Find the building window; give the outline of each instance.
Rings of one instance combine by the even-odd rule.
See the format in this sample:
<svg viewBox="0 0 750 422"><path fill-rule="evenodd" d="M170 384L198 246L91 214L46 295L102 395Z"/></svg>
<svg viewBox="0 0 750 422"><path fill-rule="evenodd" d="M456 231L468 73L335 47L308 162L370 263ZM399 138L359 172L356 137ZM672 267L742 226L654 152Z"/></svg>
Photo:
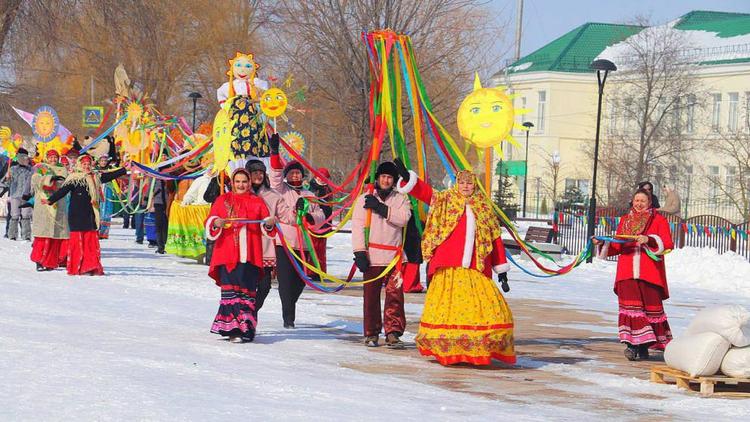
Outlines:
<svg viewBox="0 0 750 422"><path fill-rule="evenodd" d="M609 123L607 131L609 134L613 134L617 133L617 115L618 111L615 101L611 101L609 105Z"/></svg>
<svg viewBox="0 0 750 422"><path fill-rule="evenodd" d="M729 165L726 169L726 181L725 186L727 192L732 192L734 191L737 175L737 168Z"/></svg>
<svg viewBox="0 0 750 422"><path fill-rule="evenodd" d="M713 203L715 203L718 196L719 170L720 172L719 166L708 166L709 172L709 200Z"/></svg>
<svg viewBox="0 0 750 422"><path fill-rule="evenodd" d="M685 129L687 133L693 133L694 129L694 123L695 107L696 99L695 95L688 95L687 100L688 101L686 113L686 122Z"/></svg>
<svg viewBox="0 0 750 422"><path fill-rule="evenodd" d="M729 114L728 127L729 131L734 132L737 130L739 114L738 106L739 100L739 93L734 92L728 94L729 98L729 109L728 107Z"/></svg>
<svg viewBox="0 0 750 422"><path fill-rule="evenodd" d="M519 98L520 105L515 107L517 108L515 109L523 109L525 110L527 106L527 99L525 96ZM516 128L515 131L516 134L525 136L525 131L519 128ZM526 121L526 112L524 112L521 116L520 122L522 123Z"/></svg>
<svg viewBox="0 0 750 422"><path fill-rule="evenodd" d="M537 119L536 128L537 133L543 133L545 130L545 124L546 102L546 91L539 91L538 94Z"/></svg>
<svg viewBox="0 0 750 422"><path fill-rule="evenodd" d="M633 106L633 102L632 98L625 98L624 105L622 109L623 115L623 127L622 131L626 134L630 132L631 126L631 119L633 112L632 108Z"/></svg>
<svg viewBox="0 0 750 422"><path fill-rule="evenodd" d="M675 102L673 106L671 124L671 134L681 134L681 124L682 104L680 98L675 98Z"/></svg>
<svg viewBox="0 0 750 422"><path fill-rule="evenodd" d="M745 125L746 131L750 133L750 91L746 92L745 93L746 102L745 107Z"/></svg>
<svg viewBox="0 0 750 422"><path fill-rule="evenodd" d="M719 131L720 129L721 106L722 96L721 94L712 94L712 101L713 105L712 112L712 130Z"/></svg>

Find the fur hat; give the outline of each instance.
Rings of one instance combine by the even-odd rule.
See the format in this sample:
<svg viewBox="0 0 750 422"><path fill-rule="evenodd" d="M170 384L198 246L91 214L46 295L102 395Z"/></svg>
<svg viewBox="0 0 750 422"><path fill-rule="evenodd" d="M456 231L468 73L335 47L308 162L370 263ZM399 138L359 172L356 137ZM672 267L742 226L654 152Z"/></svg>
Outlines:
<svg viewBox="0 0 750 422"><path fill-rule="evenodd" d="M306 172L304 168L301 164L301 163L295 160L288 162L287 164L284 168L283 172L283 176L286 178L287 175L291 170L296 169L300 171L301 171L303 179L306 175Z"/></svg>
<svg viewBox="0 0 750 422"><path fill-rule="evenodd" d="M265 173L266 171L266 167L264 163L260 160L256 159L250 159L245 165L245 169L250 173L254 172L255 171L261 171Z"/></svg>
<svg viewBox="0 0 750 422"><path fill-rule="evenodd" d="M29 155L28 151L24 148L22 148L22 147L18 149L16 155L19 156L27 156Z"/></svg>
<svg viewBox="0 0 750 422"><path fill-rule="evenodd" d="M328 169L323 167L319 167L321 168L318 168L318 172L327 179L330 179L331 177L330 173Z"/></svg>
<svg viewBox="0 0 750 422"><path fill-rule="evenodd" d="M399 174L396 166L393 162L387 161L379 164L376 171L375 177L376 179L382 174L386 174L392 176L395 182L399 178Z"/></svg>

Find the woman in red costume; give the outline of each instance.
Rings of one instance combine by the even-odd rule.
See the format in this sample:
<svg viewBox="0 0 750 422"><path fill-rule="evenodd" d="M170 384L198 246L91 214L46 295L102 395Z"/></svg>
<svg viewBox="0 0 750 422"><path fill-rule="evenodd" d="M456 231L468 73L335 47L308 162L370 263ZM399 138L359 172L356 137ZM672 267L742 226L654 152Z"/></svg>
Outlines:
<svg viewBox="0 0 750 422"><path fill-rule="evenodd" d="M61 188L54 192L49 198L41 202L46 205L54 204L70 193L70 200L68 208L68 222L70 233L68 244L67 271L69 275L104 275L101 263L101 254L98 235L99 219L99 206L101 185L126 174L127 170L123 168L113 171L98 173L92 172L93 160L89 155L83 155L78 158L74 172L70 173L63 183Z"/></svg>
<svg viewBox="0 0 750 422"><path fill-rule="evenodd" d="M662 301L669 298L663 254L674 248L668 221L651 206L651 196L648 191L640 189L634 194L631 210L621 218L616 234L616 242L593 239L594 243L600 246L599 256L603 257L619 255L614 291L618 297L619 307L619 337L621 342L627 345L624 354L631 361L649 359L648 348L663 350L672 337Z"/></svg>
<svg viewBox="0 0 750 422"><path fill-rule="evenodd" d="M232 191L221 195L214 201L205 224L207 239L215 241L214 250L210 263L209 275L221 289L220 306L211 328L212 332L228 338L232 342L249 342L254 340L257 321L257 314L255 300L258 284L263 275L262 237L261 228L271 236L275 235L274 221L262 199L250 191L250 174L243 168L238 168L232 175Z"/></svg>

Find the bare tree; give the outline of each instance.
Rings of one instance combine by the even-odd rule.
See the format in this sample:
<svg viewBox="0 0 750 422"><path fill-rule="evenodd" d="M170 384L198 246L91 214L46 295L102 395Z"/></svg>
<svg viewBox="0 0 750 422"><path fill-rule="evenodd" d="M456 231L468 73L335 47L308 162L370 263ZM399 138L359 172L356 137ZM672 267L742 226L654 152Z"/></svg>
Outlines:
<svg viewBox="0 0 750 422"><path fill-rule="evenodd" d="M280 4L277 47L288 64L290 72L309 86L308 104L306 108L315 110L303 118L328 122L317 127L318 137L327 140L326 149L359 156L370 142L369 101L369 72L366 48L362 40L362 32L386 28L410 35L421 72L435 112L449 130L453 128L452 120L460 100L460 93L470 91L473 72L496 61L488 54L487 45L499 42L501 30L490 22L491 16L481 2L465 0L442 0L406 2L385 0L310 0L292 1L282 0Z"/></svg>
<svg viewBox="0 0 750 422"><path fill-rule="evenodd" d="M22 3L22 0L4 0L0 5L0 57L3 56L5 41L6 37L10 32Z"/></svg>
<svg viewBox="0 0 750 422"><path fill-rule="evenodd" d="M611 58L619 68L611 77L608 87L609 128L602 146L600 163L605 177L609 202L617 203L624 192L630 192L637 183L659 173L658 168L674 167L692 148L692 143L685 132L686 111L698 108L697 100L703 97L698 79L695 75L696 65L686 53L689 46L683 34L667 25L646 28L614 47Z"/></svg>
<svg viewBox="0 0 750 422"><path fill-rule="evenodd" d="M718 142L710 142L709 149L725 160L727 167L730 171L725 179L715 175L708 175L708 182L716 188L716 193L721 195L743 217L744 221L750 220L750 134L746 131L733 131L729 132L720 132Z"/></svg>

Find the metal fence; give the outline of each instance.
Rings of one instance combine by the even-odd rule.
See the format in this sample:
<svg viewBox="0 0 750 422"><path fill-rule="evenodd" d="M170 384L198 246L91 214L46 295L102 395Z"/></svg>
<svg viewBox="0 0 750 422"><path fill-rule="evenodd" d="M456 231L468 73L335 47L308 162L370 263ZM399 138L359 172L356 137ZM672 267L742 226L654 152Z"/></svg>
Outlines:
<svg viewBox="0 0 750 422"><path fill-rule="evenodd" d="M720 253L731 251L735 252L750 260L750 242L748 238L748 230L750 230L750 222L735 224L721 217L714 215L701 215L684 219L674 215L662 213L670 224L673 241L676 248L682 248L686 246L715 248ZM553 227L556 231L554 238L554 242L560 245L570 254L578 254L587 244L587 213L585 209L557 209L553 217ZM628 209L606 208L599 208L596 213L595 235L609 236L615 234L620 217L626 213Z"/></svg>

